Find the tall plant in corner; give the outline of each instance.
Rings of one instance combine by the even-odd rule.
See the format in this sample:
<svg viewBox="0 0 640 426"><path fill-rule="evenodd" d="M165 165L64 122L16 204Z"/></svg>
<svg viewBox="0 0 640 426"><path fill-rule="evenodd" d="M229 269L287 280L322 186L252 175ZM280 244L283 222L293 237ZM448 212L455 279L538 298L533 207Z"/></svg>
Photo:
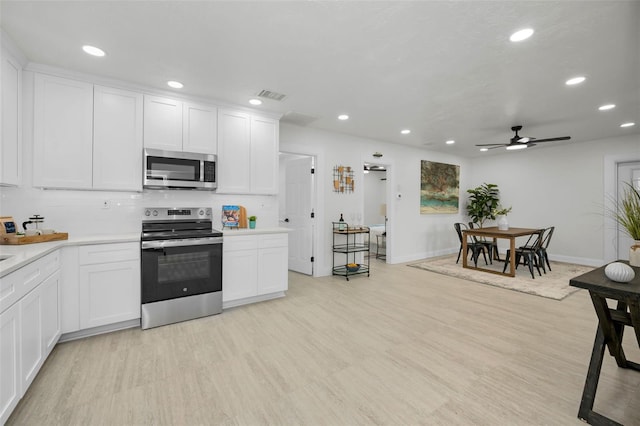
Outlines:
<svg viewBox="0 0 640 426"><path fill-rule="evenodd" d="M622 226L632 239L636 241L640 241L640 192L629 183L628 182L622 197L618 202L613 215L618 224Z"/></svg>
<svg viewBox="0 0 640 426"><path fill-rule="evenodd" d="M490 184L484 183L482 185L466 191L470 194L467 206L467 213L470 218L481 227L483 227L484 221L489 219L494 220L496 219L495 212L499 204L500 199L498 185L489 183Z"/></svg>

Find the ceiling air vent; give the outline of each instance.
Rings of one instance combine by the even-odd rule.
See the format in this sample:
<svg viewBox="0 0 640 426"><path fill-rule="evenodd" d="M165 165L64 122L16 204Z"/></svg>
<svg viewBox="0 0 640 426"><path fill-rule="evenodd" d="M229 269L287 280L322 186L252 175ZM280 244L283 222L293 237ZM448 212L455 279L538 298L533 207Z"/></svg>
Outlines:
<svg viewBox="0 0 640 426"><path fill-rule="evenodd" d="M282 101L286 96L286 95L271 91L267 90L261 90L257 95L258 97L265 98L271 100L278 101Z"/></svg>

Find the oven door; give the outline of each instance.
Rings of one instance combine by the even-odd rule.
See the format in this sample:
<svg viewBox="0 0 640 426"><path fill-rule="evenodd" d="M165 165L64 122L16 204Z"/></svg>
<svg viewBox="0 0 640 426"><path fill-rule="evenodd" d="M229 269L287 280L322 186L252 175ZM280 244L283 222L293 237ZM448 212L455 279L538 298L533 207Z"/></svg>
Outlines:
<svg viewBox="0 0 640 426"><path fill-rule="evenodd" d="M141 260L142 304L213 292L222 291L222 237L217 237L208 238L180 240L142 241Z"/></svg>

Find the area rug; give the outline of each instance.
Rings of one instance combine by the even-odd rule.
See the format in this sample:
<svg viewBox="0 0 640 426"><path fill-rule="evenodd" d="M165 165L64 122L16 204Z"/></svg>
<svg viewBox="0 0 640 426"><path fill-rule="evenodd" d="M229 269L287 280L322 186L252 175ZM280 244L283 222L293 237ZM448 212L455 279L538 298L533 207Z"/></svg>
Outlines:
<svg viewBox="0 0 640 426"><path fill-rule="evenodd" d="M519 265L515 277L508 277L462 267L462 259L456 265L456 255L449 255L407 265L414 267L446 275L516 291L557 300L561 300L580 289L569 285L570 279L594 269L593 267L559 262L550 261L552 271L543 272L541 277L534 268L535 279L532 278L527 266ZM504 262L494 260L493 265L486 266L481 258L478 265L484 268L502 271Z"/></svg>

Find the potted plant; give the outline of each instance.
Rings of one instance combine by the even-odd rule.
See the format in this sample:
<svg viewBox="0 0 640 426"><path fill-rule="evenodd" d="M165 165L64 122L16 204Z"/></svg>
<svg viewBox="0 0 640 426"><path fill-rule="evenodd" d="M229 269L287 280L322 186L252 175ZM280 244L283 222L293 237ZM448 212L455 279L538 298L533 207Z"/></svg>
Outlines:
<svg viewBox="0 0 640 426"><path fill-rule="evenodd" d="M497 219L498 230L508 230L509 227L506 215L512 210L512 207L504 208L499 204L495 210L494 209L493 214Z"/></svg>
<svg viewBox="0 0 640 426"><path fill-rule="evenodd" d="M254 215L250 216L249 217L249 225L250 229L255 229L257 217Z"/></svg>
<svg viewBox="0 0 640 426"><path fill-rule="evenodd" d="M470 194L467 206L467 212L470 218L481 227L483 227L484 221L490 219L494 221L496 217L494 213L498 207L499 203L499 190L497 184L484 183L480 186L466 191Z"/></svg>
<svg viewBox="0 0 640 426"><path fill-rule="evenodd" d="M627 233L636 242L630 247L629 260L629 265L640 267L640 191L628 183L612 214L617 223L622 226Z"/></svg>

